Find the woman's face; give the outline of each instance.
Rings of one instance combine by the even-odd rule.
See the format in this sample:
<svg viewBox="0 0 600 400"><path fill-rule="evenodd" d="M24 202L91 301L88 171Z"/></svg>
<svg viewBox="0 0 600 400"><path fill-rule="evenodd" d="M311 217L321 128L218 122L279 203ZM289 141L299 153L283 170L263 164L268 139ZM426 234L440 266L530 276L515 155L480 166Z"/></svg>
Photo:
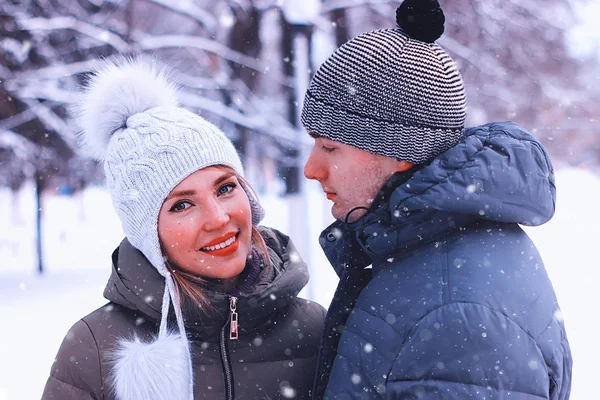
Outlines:
<svg viewBox="0 0 600 400"><path fill-rule="evenodd" d="M160 210L158 220L158 232L159 238L168 259L180 269L199 277L224 279L236 277L244 269L247 257L251 250L251 240L252 220L249 200L234 172L226 167L215 166L205 168L190 175L176 186L167 197Z"/></svg>

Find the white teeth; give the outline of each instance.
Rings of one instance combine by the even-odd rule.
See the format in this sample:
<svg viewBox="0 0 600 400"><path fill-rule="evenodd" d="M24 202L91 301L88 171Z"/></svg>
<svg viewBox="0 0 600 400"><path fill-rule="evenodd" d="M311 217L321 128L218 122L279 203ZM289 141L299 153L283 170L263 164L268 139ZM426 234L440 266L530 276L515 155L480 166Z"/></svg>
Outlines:
<svg viewBox="0 0 600 400"><path fill-rule="evenodd" d="M232 236L232 237L223 242L213 246L210 246L202 248L201 250L206 251L212 251L230 246L236 239L236 236Z"/></svg>

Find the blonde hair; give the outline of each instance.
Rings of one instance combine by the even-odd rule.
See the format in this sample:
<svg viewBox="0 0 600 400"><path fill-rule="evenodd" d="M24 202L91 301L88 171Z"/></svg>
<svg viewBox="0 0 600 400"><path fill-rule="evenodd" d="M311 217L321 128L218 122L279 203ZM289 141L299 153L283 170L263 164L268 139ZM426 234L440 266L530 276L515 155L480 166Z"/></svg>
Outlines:
<svg viewBox="0 0 600 400"><path fill-rule="evenodd" d="M204 290L207 281L201 277L194 275L172 265L172 263L166 260L166 265L173 279L177 293L178 298L182 301L190 301L194 304L209 311L213 309ZM256 227L252 225L251 240L252 247L257 250L262 258L266 268L272 268L267 246L262 236ZM246 190L256 197L254 190L243 177L229 167L219 166L218 167L231 171Z"/></svg>

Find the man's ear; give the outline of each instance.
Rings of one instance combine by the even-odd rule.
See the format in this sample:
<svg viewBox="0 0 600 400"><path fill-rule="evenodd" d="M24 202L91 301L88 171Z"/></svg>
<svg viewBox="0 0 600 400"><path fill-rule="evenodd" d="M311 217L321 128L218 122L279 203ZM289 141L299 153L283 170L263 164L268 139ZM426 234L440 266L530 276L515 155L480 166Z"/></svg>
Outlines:
<svg viewBox="0 0 600 400"><path fill-rule="evenodd" d="M410 162L402 160L398 160L396 167L396 172L402 172L406 171L410 169L414 166L414 164Z"/></svg>

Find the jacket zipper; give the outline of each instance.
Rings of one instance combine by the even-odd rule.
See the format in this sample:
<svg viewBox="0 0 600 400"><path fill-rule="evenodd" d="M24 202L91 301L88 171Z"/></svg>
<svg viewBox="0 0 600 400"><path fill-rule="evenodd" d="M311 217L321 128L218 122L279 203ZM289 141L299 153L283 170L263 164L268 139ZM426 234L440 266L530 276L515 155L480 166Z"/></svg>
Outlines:
<svg viewBox="0 0 600 400"><path fill-rule="evenodd" d="M238 321L237 304L238 298L234 296L230 297L230 333L229 340L238 340Z"/></svg>
<svg viewBox="0 0 600 400"><path fill-rule="evenodd" d="M237 297L231 296L230 301L229 319L225 323L220 332L220 337L219 346L226 388L226 400L234 400L235 396L234 389L233 375L226 337L226 330L229 325L229 340L237 340L238 336L237 303Z"/></svg>

